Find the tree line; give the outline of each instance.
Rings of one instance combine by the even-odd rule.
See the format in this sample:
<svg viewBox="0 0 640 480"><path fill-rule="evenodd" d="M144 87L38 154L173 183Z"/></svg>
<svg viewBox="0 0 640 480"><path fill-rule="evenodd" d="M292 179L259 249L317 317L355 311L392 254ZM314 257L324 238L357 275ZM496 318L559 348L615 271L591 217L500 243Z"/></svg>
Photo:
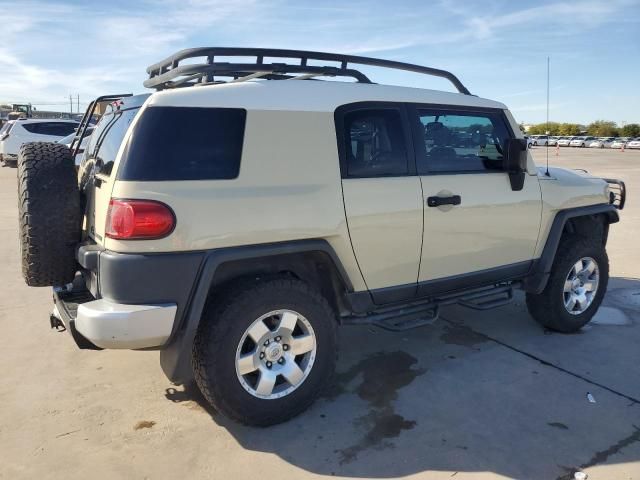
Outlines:
<svg viewBox="0 0 640 480"><path fill-rule="evenodd" d="M634 123L629 124L619 127L614 121L598 120L586 126L570 123L563 123L553 122L536 124L531 126L527 132L527 134L535 135L540 134L542 135L547 134L555 136L573 136L578 135L586 131L587 135L599 137L636 137L640 136L640 124ZM524 131L522 124L520 128Z"/></svg>

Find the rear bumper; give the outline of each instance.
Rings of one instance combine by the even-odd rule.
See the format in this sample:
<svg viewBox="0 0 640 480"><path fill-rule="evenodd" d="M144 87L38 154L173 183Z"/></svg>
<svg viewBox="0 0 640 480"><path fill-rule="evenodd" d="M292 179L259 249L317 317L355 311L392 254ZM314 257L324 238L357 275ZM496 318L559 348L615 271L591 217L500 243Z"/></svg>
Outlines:
<svg viewBox="0 0 640 480"><path fill-rule="evenodd" d="M176 304L145 305L130 305L114 303L103 299L99 299L79 305L75 322L75 326L78 332L96 346L106 349L137 349L157 347L162 346L168 339L172 331L177 309Z"/></svg>
<svg viewBox="0 0 640 480"><path fill-rule="evenodd" d="M74 282L74 289L69 291L62 289L54 289L54 298L55 306L52 315L61 320L65 327L69 331L78 347L82 349L138 349L159 347L166 343L172 331L176 315L177 306L173 304L135 305L121 304L102 299L97 300L86 290Z"/></svg>

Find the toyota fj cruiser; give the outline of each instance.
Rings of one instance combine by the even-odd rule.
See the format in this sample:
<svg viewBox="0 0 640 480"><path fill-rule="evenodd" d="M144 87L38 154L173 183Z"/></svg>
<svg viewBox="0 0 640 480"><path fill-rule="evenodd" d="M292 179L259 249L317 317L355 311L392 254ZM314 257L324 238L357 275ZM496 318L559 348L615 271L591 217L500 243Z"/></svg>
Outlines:
<svg viewBox="0 0 640 480"><path fill-rule="evenodd" d="M317 52L237 48L201 48L182 51L149 68L145 86L157 91L148 95L99 97L88 110L75 138L81 140L97 105L108 105L87 145L79 172L73 166L78 147L36 142L22 147L19 159L19 209L23 275L30 286L54 286L52 326L69 330L80 348L159 349L162 369L174 383L195 379L206 399L220 412L242 423L265 426L283 421L306 409L331 379L336 356L336 330L340 324L372 324L398 331L433 322L443 304L459 303L480 310L508 303L515 289L524 289L529 312L544 328L573 333L590 321L601 303L608 283L607 235L625 201L624 183L560 168L537 169L515 120L503 104L474 96L449 72L405 63ZM457 88L455 93L374 84L356 65L404 70L446 78ZM353 82L319 81L324 77L350 77Z"/></svg>

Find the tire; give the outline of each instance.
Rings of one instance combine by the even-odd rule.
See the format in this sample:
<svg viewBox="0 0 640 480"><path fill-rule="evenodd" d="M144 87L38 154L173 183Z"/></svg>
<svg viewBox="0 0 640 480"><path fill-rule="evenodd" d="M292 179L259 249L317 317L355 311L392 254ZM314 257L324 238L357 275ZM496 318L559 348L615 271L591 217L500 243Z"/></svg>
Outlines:
<svg viewBox="0 0 640 480"><path fill-rule="evenodd" d="M194 344L192 362L196 382L207 401L219 412L236 421L247 425L265 427L286 421L306 410L330 383L334 373L337 350L337 322L335 313L325 298L302 281L285 276L263 280L246 280L232 285L210 299L201 320ZM315 339L314 350L307 354L295 356L295 362L310 360L311 365L305 376L295 388L282 374L277 377L280 384L276 383L272 395L283 395L277 389L294 389L280 397L272 398L260 398L256 395L263 371L267 374L273 373L262 364L262 371L257 370L242 377L237 371L236 355L242 355L241 345L256 344L248 352L258 352L267 343L243 340L252 326L267 314L282 309L295 312L303 317L312 328ZM255 373L256 391L251 394L251 378ZM277 316L266 318L274 321L274 331L279 325ZM282 366L274 364L273 369L293 365L285 362ZM253 356L255 364L265 360L258 360ZM300 362L300 370L305 369L304 364ZM284 351L286 340L281 340ZM272 352L267 351L266 358L270 357Z"/></svg>
<svg viewBox="0 0 640 480"><path fill-rule="evenodd" d="M527 293L526 302L529 312L538 323L549 329L565 333L572 333L577 331L590 321L598 309L604 297L607 288L609 276L609 266L607 254L600 237L592 239L581 237L568 237L561 242L554 261L551 274L546 286L542 293L538 294ZM597 287L587 308L579 314L579 303L574 313L570 313L565 305L565 300L569 294L564 293L565 283L575 264L583 258L593 259L597 266L598 278Z"/></svg>
<svg viewBox="0 0 640 480"><path fill-rule="evenodd" d="M28 286L62 286L72 281L77 270L75 250L80 239L81 229L81 220L80 199L74 163L68 148L60 144L39 142L25 144L21 147L17 163L20 243L23 276Z"/></svg>

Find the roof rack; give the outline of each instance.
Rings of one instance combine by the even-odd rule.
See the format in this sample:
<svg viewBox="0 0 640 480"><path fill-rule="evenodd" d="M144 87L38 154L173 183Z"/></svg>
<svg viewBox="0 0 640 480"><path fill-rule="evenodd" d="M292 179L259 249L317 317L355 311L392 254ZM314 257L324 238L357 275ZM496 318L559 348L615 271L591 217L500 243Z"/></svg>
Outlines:
<svg viewBox="0 0 640 480"><path fill-rule="evenodd" d="M368 77L358 70L350 67L349 64L365 65L407 71L444 78L450 81L461 94L470 95L468 90L454 74L444 70L406 63L360 56L298 50L255 48L217 47L202 47L182 50L167 58L146 68L150 78L143 82L145 87L160 90L172 88L217 83L216 77L232 78L234 82L255 78L260 78L273 80L290 79L308 79L316 77L350 77L361 83L373 83ZM255 57L255 60L245 63L223 62L216 61L216 57ZM295 59L300 61L296 64L282 63L264 63L265 57L272 58ZM340 66L323 66L309 65L309 60L339 62ZM186 60L206 56L204 63L196 63L180 64Z"/></svg>

